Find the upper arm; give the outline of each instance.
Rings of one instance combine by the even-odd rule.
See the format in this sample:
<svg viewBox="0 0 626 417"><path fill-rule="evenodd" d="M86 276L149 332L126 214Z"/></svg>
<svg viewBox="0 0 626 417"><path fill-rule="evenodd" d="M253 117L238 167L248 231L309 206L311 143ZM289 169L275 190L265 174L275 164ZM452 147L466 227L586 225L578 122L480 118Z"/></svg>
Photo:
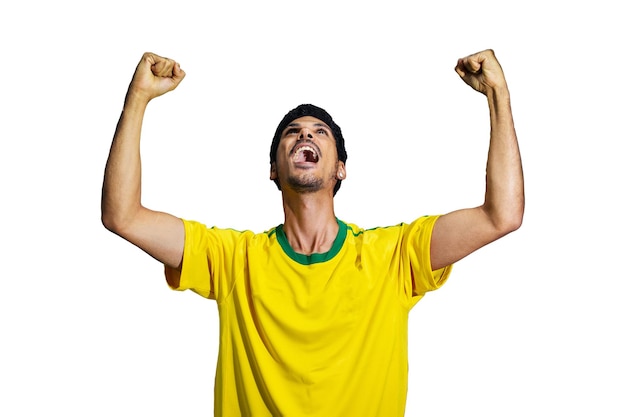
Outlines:
<svg viewBox="0 0 626 417"><path fill-rule="evenodd" d="M142 207L136 214L131 221L128 221L125 225L109 229L144 251L160 262L173 268L180 268L182 261L185 237L185 232L183 220L167 213L155 211Z"/></svg>
<svg viewBox="0 0 626 417"><path fill-rule="evenodd" d="M515 229L497 227L483 206L480 207L458 210L439 217L434 226L431 239L431 268L435 270L452 264L463 258L478 249L496 240Z"/></svg>

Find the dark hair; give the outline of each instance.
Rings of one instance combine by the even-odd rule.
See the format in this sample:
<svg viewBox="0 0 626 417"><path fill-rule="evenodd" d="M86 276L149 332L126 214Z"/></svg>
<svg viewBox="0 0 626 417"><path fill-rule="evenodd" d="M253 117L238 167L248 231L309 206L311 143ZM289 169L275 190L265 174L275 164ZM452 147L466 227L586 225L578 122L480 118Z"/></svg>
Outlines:
<svg viewBox="0 0 626 417"><path fill-rule="evenodd" d="M311 104L302 104L287 113L277 127L270 149L270 164L276 162L276 154L283 130L294 120L302 117L309 116L317 118L327 124L330 128L335 139L338 157L339 160L345 163L347 159L347 153L345 149L345 144L341 129L333 120L329 113L321 108ZM336 194L341 185L341 180L337 180L333 193ZM280 191L280 185L277 178L275 182Z"/></svg>

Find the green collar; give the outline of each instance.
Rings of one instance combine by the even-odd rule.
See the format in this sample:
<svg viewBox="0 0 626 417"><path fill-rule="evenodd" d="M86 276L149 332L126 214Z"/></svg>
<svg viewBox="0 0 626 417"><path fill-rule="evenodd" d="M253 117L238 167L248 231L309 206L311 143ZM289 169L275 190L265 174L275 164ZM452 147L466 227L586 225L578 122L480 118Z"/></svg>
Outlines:
<svg viewBox="0 0 626 417"><path fill-rule="evenodd" d="M308 265L325 262L330 260L341 250L347 234L347 225L338 219L337 220L339 228L337 235L330 250L325 253L314 253L310 255L306 255L295 252L289 243L284 232L282 224L276 227L276 237L283 250L291 259L300 264L304 265Z"/></svg>

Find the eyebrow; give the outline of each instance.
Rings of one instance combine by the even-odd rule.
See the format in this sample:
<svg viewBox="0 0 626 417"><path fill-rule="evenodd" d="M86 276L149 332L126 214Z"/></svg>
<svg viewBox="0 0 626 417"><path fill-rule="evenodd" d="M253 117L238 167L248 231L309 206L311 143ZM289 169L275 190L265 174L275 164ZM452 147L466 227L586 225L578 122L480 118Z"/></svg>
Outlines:
<svg viewBox="0 0 626 417"><path fill-rule="evenodd" d="M312 125L315 127L323 127L327 129L331 130L329 126L326 124L322 122L317 122ZM299 127L302 125L299 123L289 123L283 131L291 127Z"/></svg>

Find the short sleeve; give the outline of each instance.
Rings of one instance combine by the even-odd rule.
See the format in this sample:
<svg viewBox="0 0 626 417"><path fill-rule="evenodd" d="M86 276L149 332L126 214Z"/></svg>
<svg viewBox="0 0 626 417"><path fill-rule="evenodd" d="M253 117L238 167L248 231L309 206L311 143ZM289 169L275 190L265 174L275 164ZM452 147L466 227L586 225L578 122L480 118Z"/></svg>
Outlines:
<svg viewBox="0 0 626 417"><path fill-rule="evenodd" d="M227 293L232 285L234 257L236 253L236 247L243 233L232 229L221 229L213 227L209 228L203 224L193 221L183 220L185 231L185 239L182 264L180 270L165 266L165 274L168 285L173 289L178 291L191 290L206 298L218 300L223 293Z"/></svg>
<svg viewBox="0 0 626 417"><path fill-rule="evenodd" d="M210 269L209 258L209 230L205 225L193 221L183 220L185 231L185 236L183 258L180 270L165 266L165 274L168 285L174 290L183 291L189 289L206 298L214 298L214 294L215 290Z"/></svg>
<svg viewBox="0 0 626 417"><path fill-rule="evenodd" d="M441 287L446 281L450 274L452 269L452 264L432 272L430 260L430 246L433 228L435 223L439 216L425 216L419 218L409 225L405 238L408 252L411 271L412 287L412 292L413 296L422 296L427 292L435 290Z"/></svg>

